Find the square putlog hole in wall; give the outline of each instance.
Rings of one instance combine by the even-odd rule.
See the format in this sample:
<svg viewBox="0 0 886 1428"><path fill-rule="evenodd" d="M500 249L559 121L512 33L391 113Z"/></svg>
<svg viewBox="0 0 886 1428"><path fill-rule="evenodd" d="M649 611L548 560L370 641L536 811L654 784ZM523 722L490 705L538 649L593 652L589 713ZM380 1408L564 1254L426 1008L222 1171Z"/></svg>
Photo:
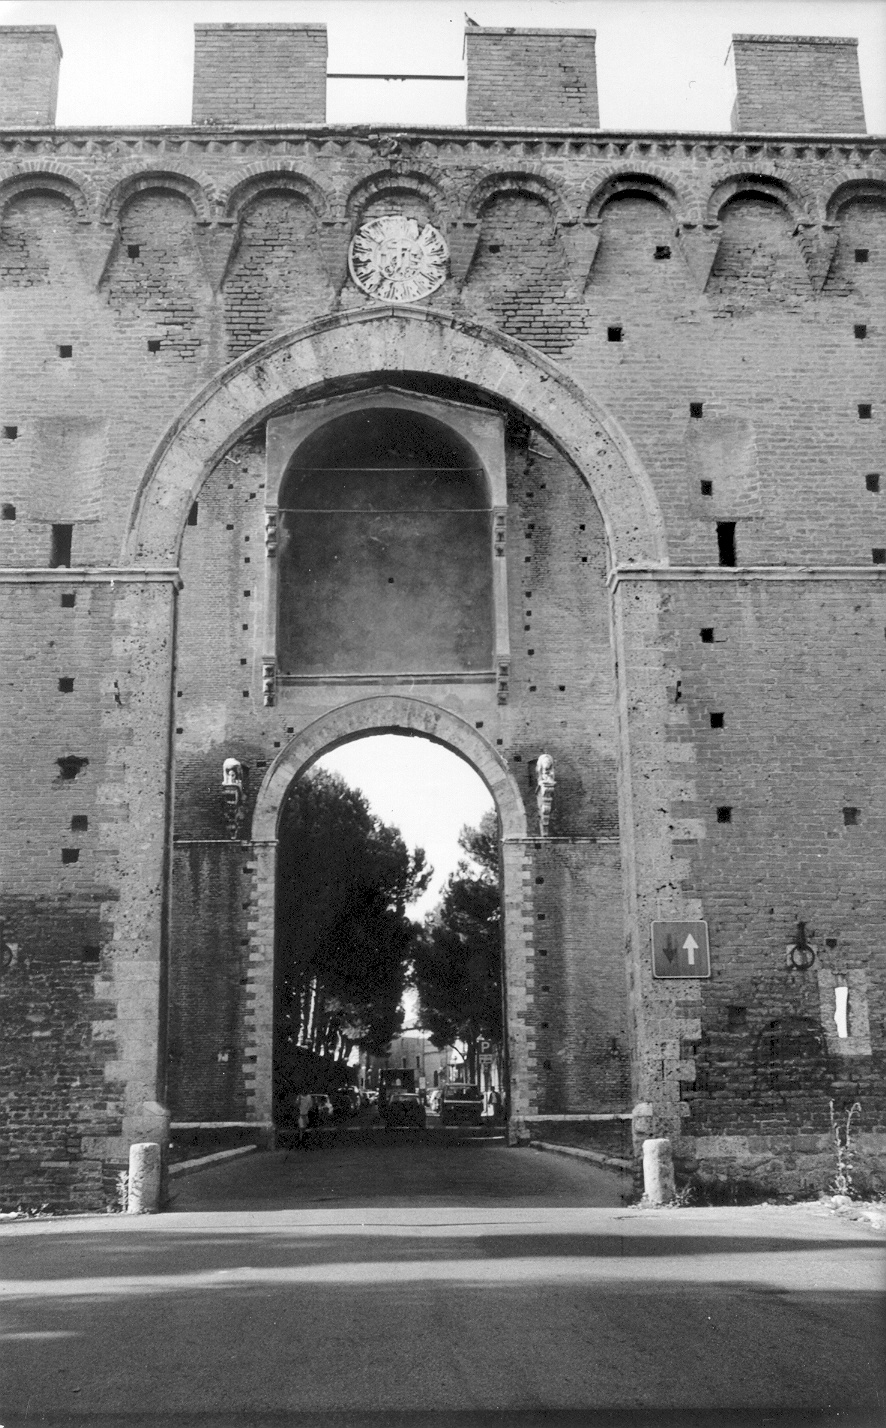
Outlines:
<svg viewBox="0 0 886 1428"><path fill-rule="evenodd" d="M690 402L689 407L689 413L691 418L696 419L701 419L703 416L703 402Z"/></svg>
<svg viewBox="0 0 886 1428"><path fill-rule="evenodd" d="M88 817L85 815L73 815L70 822L71 831L88 831Z"/></svg>
<svg viewBox="0 0 886 1428"><path fill-rule="evenodd" d="M714 643L714 629L711 627L703 627L700 631L700 638L702 643Z"/></svg>
<svg viewBox="0 0 886 1428"><path fill-rule="evenodd" d="M16 440L18 437L18 427L15 425L4 425L3 430L3 437L7 440Z"/></svg>
<svg viewBox="0 0 886 1428"><path fill-rule="evenodd" d="M73 346L70 344L61 344L58 348L58 354L61 359L71 359L73 355Z"/></svg>
<svg viewBox="0 0 886 1428"><path fill-rule="evenodd" d="M82 949L81 958L81 962L94 964L99 963L101 959L101 949L96 946L87 946Z"/></svg>
<svg viewBox="0 0 886 1428"><path fill-rule="evenodd" d="M732 806L718 806L716 809L716 819L719 824L728 824L732 822Z"/></svg>
<svg viewBox="0 0 886 1428"><path fill-rule="evenodd" d="M881 548L872 548L872 563L876 565L886 565L886 547Z"/></svg>
<svg viewBox="0 0 886 1428"><path fill-rule="evenodd" d="M671 259L671 248L667 245L656 245L653 256L656 261L665 261Z"/></svg>
<svg viewBox="0 0 886 1428"><path fill-rule="evenodd" d="M860 420L867 420L872 419L872 404L868 403L860 403L857 408L858 412L858 416Z"/></svg>
<svg viewBox="0 0 886 1428"><path fill-rule="evenodd" d="M74 678L70 677L61 677L58 681L58 691L64 693L70 693L74 691Z"/></svg>
<svg viewBox="0 0 886 1428"><path fill-rule="evenodd" d="M62 848L61 853L61 860L62 864L73 864L79 861L79 856L80 850L77 848Z"/></svg>
<svg viewBox="0 0 886 1428"><path fill-rule="evenodd" d="M74 608L76 604L76 594L72 593L63 593L60 598L60 604L62 608Z"/></svg>
<svg viewBox="0 0 886 1428"><path fill-rule="evenodd" d="M160 339L147 339L147 349L149 353L154 354L159 353L161 347L161 343Z"/></svg>
<svg viewBox="0 0 886 1428"><path fill-rule="evenodd" d="M860 813L858 807L844 807L842 811L844 826L855 826L859 824Z"/></svg>
<svg viewBox="0 0 886 1428"><path fill-rule="evenodd" d="M879 493L881 489L881 478L879 473L867 473L865 477L865 484L867 492L875 493Z"/></svg>
<svg viewBox="0 0 886 1428"><path fill-rule="evenodd" d="M10 503L3 503L0 513L0 518L5 521L16 521L16 506Z"/></svg>
<svg viewBox="0 0 886 1428"><path fill-rule="evenodd" d="M607 328L607 342L620 343L623 338L623 330L621 326L611 326Z"/></svg>
<svg viewBox="0 0 886 1428"><path fill-rule="evenodd" d="M854 337L859 340L864 340L867 336L867 326L863 324L856 324L854 327Z"/></svg>
<svg viewBox="0 0 886 1428"><path fill-rule="evenodd" d="M869 250L865 248L858 248L854 250L854 261L859 264L867 263L869 260Z"/></svg>
<svg viewBox="0 0 886 1428"><path fill-rule="evenodd" d="M60 778L65 781L74 780L89 763L89 759L85 757L70 755L59 758L56 761L60 771Z"/></svg>
<svg viewBox="0 0 886 1428"><path fill-rule="evenodd" d="M710 727L713 729L721 729L725 727L725 712L711 712L710 717Z"/></svg>
<svg viewBox="0 0 886 1428"><path fill-rule="evenodd" d="M713 480L701 480L700 485L701 495L704 497L713 497Z"/></svg>

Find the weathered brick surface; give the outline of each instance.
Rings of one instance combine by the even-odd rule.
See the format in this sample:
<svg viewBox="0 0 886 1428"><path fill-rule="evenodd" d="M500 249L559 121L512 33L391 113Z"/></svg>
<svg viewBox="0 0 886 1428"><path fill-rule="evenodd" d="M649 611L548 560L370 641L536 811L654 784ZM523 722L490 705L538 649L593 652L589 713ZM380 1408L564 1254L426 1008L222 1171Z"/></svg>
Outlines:
<svg viewBox="0 0 886 1428"><path fill-rule="evenodd" d="M244 1018L250 998L248 935L250 876L243 871L245 860L238 843L180 844L176 851L174 871L175 947L171 963L167 1095L177 1120L249 1120L243 1072L248 1039Z"/></svg>
<svg viewBox="0 0 886 1428"><path fill-rule="evenodd" d="M195 63L192 119L194 124L262 124L323 123L325 116L326 59L326 28L321 24L199 24L195 26Z"/></svg>
<svg viewBox="0 0 886 1428"><path fill-rule="evenodd" d="M4 1017L2 1096L11 1177L3 1191L34 1202L102 1208L113 1195L114 1174L127 1163L128 1147L145 1102L156 1098L165 770L169 632L168 586L140 584L117 592L61 573L61 580L4 585L3 725L17 744L5 778L3 835L4 939L7 949L0 987ZM61 606L62 597L74 594L75 606ZM65 679L74 681L69 692L58 687Z"/></svg>
<svg viewBox="0 0 886 1428"><path fill-rule="evenodd" d="M0 26L0 124L26 124L37 125L54 124L62 52L55 26Z"/></svg>
<svg viewBox="0 0 886 1428"><path fill-rule="evenodd" d="M860 1101L871 1156L884 1132L881 749L886 617L883 421L886 159L879 140L749 143L743 138L425 131L394 137L331 129L241 133L220 125L126 134L51 131L0 134L0 308L5 350L0 403L0 565L3 574L6 778L3 991L12 1027L6 1094L13 1145L7 1196L99 1206L132 1138L163 1136L163 1096L177 1119L271 1119L275 760L342 739L379 726L443 738L482 769L507 816L505 910L514 1103L530 1114L605 1113L647 1100L686 1164L784 1185L822 1172L828 1101ZM265 417L378 382L505 413L507 496L503 543L510 656L506 670L437 684L288 682L262 703L270 562L265 540ZM451 243L451 274L420 311L385 312L347 279L346 244L361 221L391 211L436 224ZM714 976L703 984L651 980L648 923L662 916L710 921ZM223 759L233 754L249 771L245 843L228 841L218 792ZM533 762L552 753L557 777L549 842L538 840ZM784 952L803 920L818 954L810 971L789 970ZM72 526L72 571L49 571L53 525ZM831 1005L838 976L850 986L850 1038L835 1038ZM719 566L716 523L736 523L737 567ZM89 759L72 781L59 778L64 756Z"/></svg>
<svg viewBox="0 0 886 1428"><path fill-rule="evenodd" d="M733 35L732 47L737 91L732 120L734 130L805 133L864 133L865 124L856 39L802 36Z"/></svg>
<svg viewBox="0 0 886 1428"><path fill-rule="evenodd" d="M595 55L595 32L591 30L556 30L468 27L465 32L465 50L467 77L467 121L469 125L554 126L596 127L599 123Z"/></svg>

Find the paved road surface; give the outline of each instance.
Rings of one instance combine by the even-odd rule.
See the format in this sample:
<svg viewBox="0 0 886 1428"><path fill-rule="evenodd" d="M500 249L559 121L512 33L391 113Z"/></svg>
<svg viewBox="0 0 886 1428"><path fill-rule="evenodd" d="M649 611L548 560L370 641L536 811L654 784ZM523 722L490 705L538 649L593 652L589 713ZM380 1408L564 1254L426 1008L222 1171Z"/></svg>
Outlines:
<svg viewBox="0 0 886 1428"><path fill-rule="evenodd" d="M883 1423L883 1245L873 1230L809 1208L644 1211L613 1204L612 1181L562 1158L490 1144L435 1152L452 1159L441 1169L427 1148L361 1148L300 1156L262 1155L186 1178L175 1213L136 1220L113 1216L5 1225L0 1234L5 1279L0 1367L0 1424L7 1428L425 1428L748 1428L873 1428Z"/></svg>
<svg viewBox="0 0 886 1428"><path fill-rule="evenodd" d="M390 1207L442 1206L535 1205L583 1207L620 1205L631 1194L631 1177L556 1155L509 1149L503 1138L467 1137L456 1131L376 1131L356 1136L324 1131L324 1144L261 1157L261 1174L256 1173L255 1157L247 1157L223 1167L172 1180L173 1210L230 1210L306 1208L324 1204L345 1209L369 1204Z"/></svg>

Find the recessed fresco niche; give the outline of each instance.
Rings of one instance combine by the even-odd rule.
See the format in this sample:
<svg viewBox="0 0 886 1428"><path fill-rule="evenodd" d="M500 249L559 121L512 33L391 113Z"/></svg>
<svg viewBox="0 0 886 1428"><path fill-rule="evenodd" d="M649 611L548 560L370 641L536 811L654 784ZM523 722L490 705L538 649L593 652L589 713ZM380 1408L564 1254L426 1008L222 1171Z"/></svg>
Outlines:
<svg viewBox="0 0 886 1428"><path fill-rule="evenodd" d="M268 522L272 535L268 566L269 658L275 658L277 684L319 680L444 678L492 683L497 662L507 658L506 586L503 554L493 555L493 530L501 530L505 504L503 421L500 414L386 388L313 405L268 422Z"/></svg>

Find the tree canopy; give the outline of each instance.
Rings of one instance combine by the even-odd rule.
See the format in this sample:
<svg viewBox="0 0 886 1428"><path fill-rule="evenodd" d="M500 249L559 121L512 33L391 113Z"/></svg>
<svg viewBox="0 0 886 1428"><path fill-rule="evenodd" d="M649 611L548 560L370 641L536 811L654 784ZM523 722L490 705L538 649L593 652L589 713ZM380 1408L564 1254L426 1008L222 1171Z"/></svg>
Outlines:
<svg viewBox="0 0 886 1428"><path fill-rule="evenodd" d="M485 1038L500 1047L502 1040L502 940L497 821L494 812L485 813L478 828L463 827L458 844L466 855L447 882L439 908L428 918L413 954L413 978L419 997L421 1025L430 1032L432 1042L439 1047L462 1040L466 1045L470 1080L478 1080L478 1042Z"/></svg>
<svg viewBox="0 0 886 1428"><path fill-rule="evenodd" d="M418 926L406 916L405 907L425 890L432 874L421 848L410 853L397 829L386 825L372 813L364 796L333 774L318 769L295 782L280 818L277 903L277 1066L284 1074L288 1048L306 1048L317 1053L345 1058L355 1042L374 1054L382 1052L402 1025L401 1001Z"/></svg>

